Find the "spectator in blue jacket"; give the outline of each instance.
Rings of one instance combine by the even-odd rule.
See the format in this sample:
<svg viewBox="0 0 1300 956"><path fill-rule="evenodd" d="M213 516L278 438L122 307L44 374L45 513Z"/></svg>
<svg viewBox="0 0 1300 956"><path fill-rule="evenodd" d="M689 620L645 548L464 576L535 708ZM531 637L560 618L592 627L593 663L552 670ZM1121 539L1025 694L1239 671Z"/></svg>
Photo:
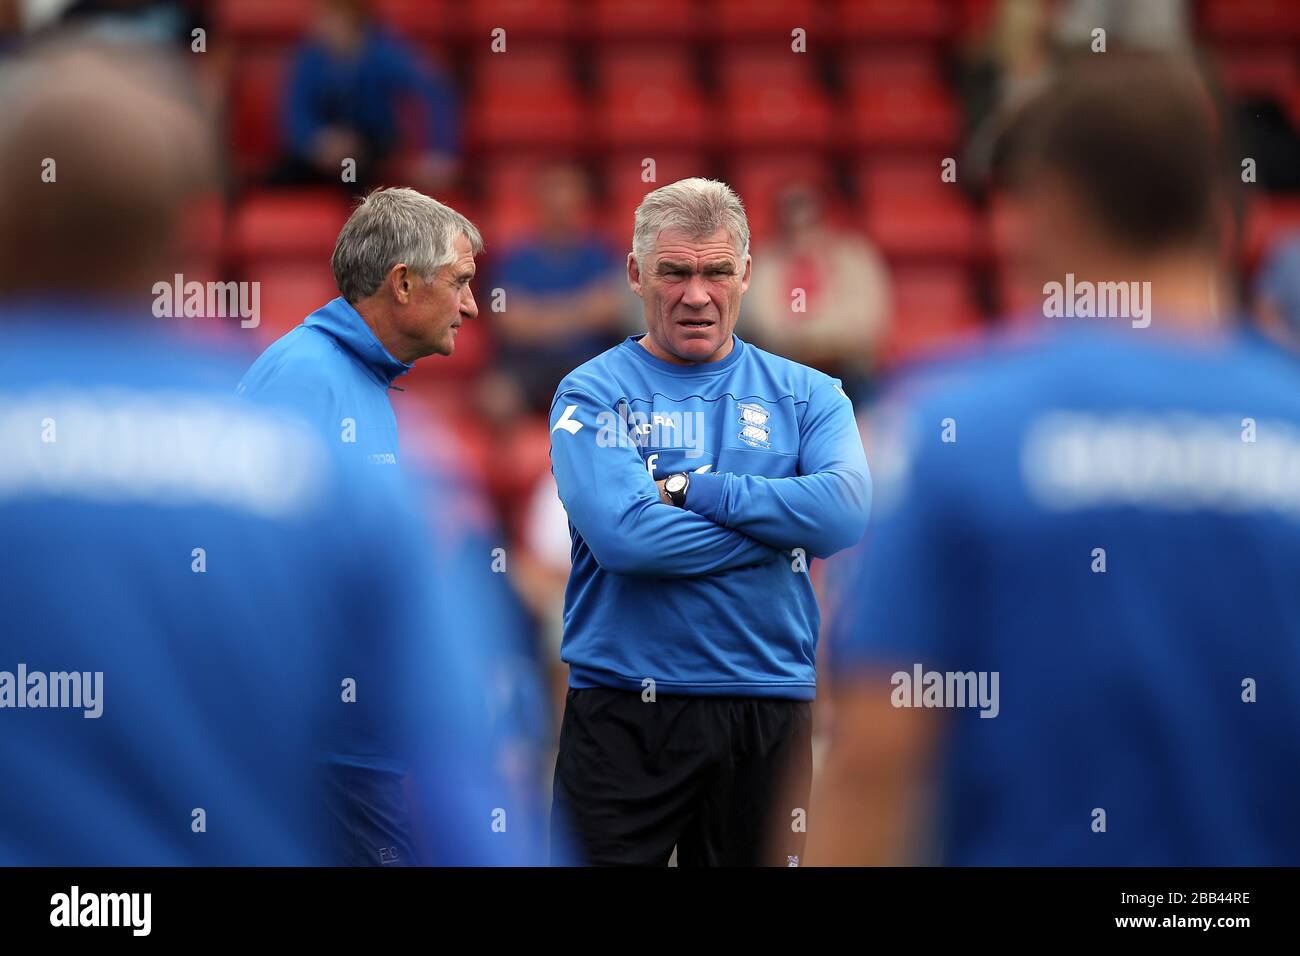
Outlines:
<svg viewBox="0 0 1300 956"><path fill-rule="evenodd" d="M364 193L375 183L381 166L403 145L400 124L402 102L416 97L421 105L418 152L402 178L430 192L444 187L456 174L461 146L460 109L456 90L443 74L374 19L368 0L322 0L312 34L298 49L290 69L283 101L283 139L287 154L271 178L281 185L323 182L343 184L349 191ZM355 160L355 180L344 180L344 160Z"/></svg>
<svg viewBox="0 0 1300 956"><path fill-rule="evenodd" d="M558 383L571 369L617 343L624 313L622 259L591 224L590 184L586 173L576 165L560 163L541 168L534 183L534 227L530 234L504 251L497 266L497 283L506 293L506 308L492 313L493 331L497 344L497 373L486 379L488 416L508 420L525 409L545 413Z"/></svg>

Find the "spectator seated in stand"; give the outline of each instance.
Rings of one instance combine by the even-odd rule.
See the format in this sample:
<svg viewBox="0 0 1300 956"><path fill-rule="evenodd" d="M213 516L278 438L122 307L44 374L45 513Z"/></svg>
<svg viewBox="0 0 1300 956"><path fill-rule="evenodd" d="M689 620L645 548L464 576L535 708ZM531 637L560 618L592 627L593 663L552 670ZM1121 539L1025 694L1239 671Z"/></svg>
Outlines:
<svg viewBox="0 0 1300 956"><path fill-rule="evenodd" d="M506 249L498 264L495 285L505 291L505 308L489 312L498 346L496 370L484 383L488 417L498 421L525 410L546 413L558 383L571 369L617 343L622 336L622 319L625 302L623 260L589 224L590 186L584 171L571 165L553 165L539 171L534 189L536 228L530 237Z"/></svg>
<svg viewBox="0 0 1300 956"><path fill-rule="evenodd" d="M283 103L283 140L288 151L270 177L274 185L337 183L362 193L377 184L382 166L396 155L403 143L403 102L415 96L421 102L427 118L419 125L424 135L417 157L404 172L405 183L428 192L444 187L456 174L461 144L460 109L457 91L430 63L375 21L369 0L321 0L311 34L296 51L289 71ZM345 159L355 159L355 183L343 183Z"/></svg>
<svg viewBox="0 0 1300 956"><path fill-rule="evenodd" d="M879 255L864 237L837 229L826 221L822 199L814 187L797 183L782 190L777 199L777 226L772 240L755 254L752 287L740 331L762 347L841 378L852 393L864 385L886 328L889 292L887 270Z"/></svg>

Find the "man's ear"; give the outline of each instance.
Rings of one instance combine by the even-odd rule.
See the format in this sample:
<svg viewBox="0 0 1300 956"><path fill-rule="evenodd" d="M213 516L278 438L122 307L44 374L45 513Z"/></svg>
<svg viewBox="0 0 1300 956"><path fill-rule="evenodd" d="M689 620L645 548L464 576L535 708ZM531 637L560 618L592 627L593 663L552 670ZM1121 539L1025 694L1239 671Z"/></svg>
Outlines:
<svg viewBox="0 0 1300 956"><path fill-rule="evenodd" d="M742 294L747 291L750 281L752 269L752 256L746 255L740 289Z"/></svg>
<svg viewBox="0 0 1300 956"><path fill-rule="evenodd" d="M389 272L387 281L395 302L401 305L409 304L413 290L412 285L412 275L405 263L398 263Z"/></svg>
<svg viewBox="0 0 1300 956"><path fill-rule="evenodd" d="M640 268L634 253L629 253L627 261L627 268L628 282L632 291L639 296L642 296Z"/></svg>

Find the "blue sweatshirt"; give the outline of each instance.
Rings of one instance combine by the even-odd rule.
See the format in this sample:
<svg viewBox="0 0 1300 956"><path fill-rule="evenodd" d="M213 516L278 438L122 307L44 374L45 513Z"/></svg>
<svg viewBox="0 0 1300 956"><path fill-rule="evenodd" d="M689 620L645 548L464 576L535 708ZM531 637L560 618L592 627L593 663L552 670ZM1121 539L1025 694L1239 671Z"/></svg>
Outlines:
<svg viewBox="0 0 1300 956"><path fill-rule="evenodd" d="M452 475L428 475L423 468L399 468L397 422L388 394L392 382L412 367L390 356L355 309L340 296L308 316L304 322L270 345L247 372L237 389L243 396L264 405L291 409L306 420L343 459L404 492L414 488L422 498L442 502L450 513L437 519L448 541L457 541L454 553L441 553L435 576L448 587L458 607L475 609L436 635L436 640L473 648L486 676L474 683L474 693L491 711L482 729L497 751L528 751L527 729L535 725L524 691L536 676L517 659L517 624L511 616L509 588L482 564L465 556L486 554L490 549L480 533L467 530L463 511L475 511L471 489L463 489ZM398 773L408 768L407 753L420 748L403 747L385 724L383 700L372 694L360 697L348 711L349 722L331 729L336 742L329 754L333 762L353 767ZM544 859L539 843L530 842L540 829L522 825L527 813L511 810L520 826L512 826L515 861ZM368 665L363 648L355 668L360 671ZM522 811L522 794L509 805ZM424 592L432 589L428 582L417 586ZM500 797L493 807L507 805Z"/></svg>
<svg viewBox="0 0 1300 956"><path fill-rule="evenodd" d="M877 507L842 609L828 630L835 672L856 680L916 671L999 674L996 708L948 708L939 762L937 861L957 865L1258 866L1300 863L1300 543L1300 380L1293 357L1235 334L1197 343L1147 330L1097 329L1077 322L1021 344L1007 344L918 378L878 420Z"/></svg>
<svg viewBox="0 0 1300 956"><path fill-rule="evenodd" d="M397 421L387 394L392 382L412 367L390 356L356 310L340 296L308 316L304 322L270 345L239 382L237 393L268 403L287 406L304 415L331 445L340 445L345 455L382 467L395 467L398 462Z"/></svg>
<svg viewBox="0 0 1300 956"><path fill-rule="evenodd" d="M284 120L293 152L305 155L315 135L324 127L337 125L356 130L370 143L386 150L398 140L398 107L401 97L415 95L422 100L426 116L426 148L457 155L460 149L460 108L455 90L441 74L422 63L414 51L383 29L371 28L356 58L340 60L318 41L311 40L298 49L293 62L284 109Z"/></svg>
<svg viewBox="0 0 1300 956"><path fill-rule="evenodd" d="M852 546L866 530L871 483L851 403L836 379L748 345L736 336L731 353L720 362L682 366L656 359L633 337L577 368L560 383L551 411L553 472L571 524L573 566L566 593L562 659L570 664L570 686L642 689L648 677L662 693L813 699L815 692L815 655L820 617L808 571L811 560ZM661 503L654 481L677 472L691 473L684 510Z"/></svg>

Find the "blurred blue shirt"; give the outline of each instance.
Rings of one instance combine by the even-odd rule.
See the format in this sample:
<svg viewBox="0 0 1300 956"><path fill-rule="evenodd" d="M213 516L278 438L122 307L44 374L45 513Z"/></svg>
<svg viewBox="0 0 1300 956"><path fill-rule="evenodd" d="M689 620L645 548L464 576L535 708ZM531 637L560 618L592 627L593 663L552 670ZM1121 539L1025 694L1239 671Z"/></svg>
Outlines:
<svg viewBox="0 0 1300 956"><path fill-rule="evenodd" d="M0 672L101 674L100 716L86 717L86 708L17 707L0 694L0 865L284 865L328 862L326 805L319 756L350 734L352 749L404 756L415 794L421 858L448 865L529 862L523 827L496 832L497 811L515 806L497 769L482 690L489 672L480 647L461 638L482 594L457 576L455 565L436 557L397 484L338 456L298 420L258 409L230 395L239 368L123 314L92 307L11 304L4 308L0 360ZM356 704L343 699L348 679L355 682Z"/></svg>
<svg viewBox="0 0 1300 956"><path fill-rule="evenodd" d="M832 664L841 679L867 672L998 673L996 708L950 708L940 757L938 857L943 863L985 865L1248 865L1300 863L1300 552L1300 378L1287 356L1245 336L1186 342L1151 329L1111 331L1081 325L1056 329L1024 344L998 346L976 360L942 366L908 384L872 422L876 509L850 585L830 630ZM1105 812L1105 832L1092 830L1097 809Z"/></svg>
<svg viewBox="0 0 1300 956"><path fill-rule="evenodd" d="M603 241L593 236L579 237L566 244L549 243L539 239L523 241L505 251L497 267L498 282L507 292L560 302L564 297L583 294L617 275L621 259ZM580 332L550 343L532 343L518 350L524 358L581 363L611 345L609 333Z"/></svg>

